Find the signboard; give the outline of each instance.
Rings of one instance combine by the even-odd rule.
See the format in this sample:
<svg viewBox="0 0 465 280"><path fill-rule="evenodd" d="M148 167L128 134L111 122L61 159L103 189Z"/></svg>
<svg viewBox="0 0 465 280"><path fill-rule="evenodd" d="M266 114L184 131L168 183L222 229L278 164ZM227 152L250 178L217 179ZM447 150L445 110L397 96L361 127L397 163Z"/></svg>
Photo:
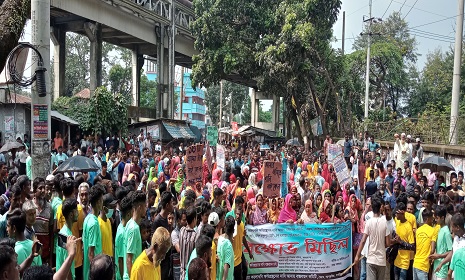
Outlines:
<svg viewBox="0 0 465 280"><path fill-rule="evenodd" d="M238 130L238 123L236 122L231 122L231 124L233 132L237 132Z"/></svg>
<svg viewBox="0 0 465 280"><path fill-rule="evenodd" d="M328 161L330 161L330 162L335 158L340 155L342 156L342 147L337 144L328 144Z"/></svg>
<svg viewBox="0 0 465 280"><path fill-rule="evenodd" d="M34 104L33 107L33 139L47 139L48 137L48 106L46 105L38 104Z"/></svg>
<svg viewBox="0 0 465 280"><path fill-rule="evenodd" d="M154 139L160 139L160 132L159 125L154 125L150 126L147 126L147 133L151 133L150 134L153 140Z"/></svg>
<svg viewBox="0 0 465 280"><path fill-rule="evenodd" d="M209 172L213 171L212 170L212 152L209 144L207 141L206 150L206 154L205 152L206 158L206 160L208 167Z"/></svg>
<svg viewBox="0 0 465 280"><path fill-rule="evenodd" d="M207 129L207 141L213 145L217 143L218 141L218 128L215 126L208 126Z"/></svg>
<svg viewBox="0 0 465 280"><path fill-rule="evenodd" d="M346 186L344 185L351 182L351 178L350 173L348 169L347 164L345 160L342 155L343 154L340 154L330 162L333 166L339 183L341 187L342 187Z"/></svg>
<svg viewBox="0 0 465 280"><path fill-rule="evenodd" d="M4 128L6 133L10 132L14 132L14 117L12 116L5 116L4 119Z"/></svg>
<svg viewBox="0 0 465 280"><path fill-rule="evenodd" d="M224 172L225 170L225 150L224 146L220 145L217 145L216 154L216 160L217 166L220 170Z"/></svg>
<svg viewBox="0 0 465 280"><path fill-rule="evenodd" d="M263 191L263 196L270 198L279 197L281 189L282 171L282 163L273 161L264 161L264 168Z"/></svg>
<svg viewBox="0 0 465 280"><path fill-rule="evenodd" d="M351 222L336 224L331 223L323 224L267 224L259 226L246 226L248 244L253 253L254 259L250 260L249 255L244 248L244 254L249 264L247 279L281 280L286 279L323 279L342 280L351 276L350 271L344 275L339 275L352 264L352 251Z"/></svg>
<svg viewBox="0 0 465 280"><path fill-rule="evenodd" d="M323 133L323 131L320 117L318 117L316 118L311 120L310 123L311 128L313 135L318 136L322 135Z"/></svg>
<svg viewBox="0 0 465 280"><path fill-rule="evenodd" d="M194 186L198 182L203 182L203 167L202 169L203 149L204 148L203 144L197 144L189 147L186 152L186 160L187 158L186 167L187 171L186 172L186 178L189 186Z"/></svg>

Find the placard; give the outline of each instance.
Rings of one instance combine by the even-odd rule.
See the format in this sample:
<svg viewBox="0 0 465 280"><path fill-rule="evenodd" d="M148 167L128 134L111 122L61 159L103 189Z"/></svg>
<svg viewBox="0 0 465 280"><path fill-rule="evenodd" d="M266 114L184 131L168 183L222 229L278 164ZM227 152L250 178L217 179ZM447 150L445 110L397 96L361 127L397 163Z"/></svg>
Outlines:
<svg viewBox="0 0 465 280"><path fill-rule="evenodd" d="M203 152L204 144L197 144L188 147L186 153L186 160L187 158L186 167L187 171L186 172L186 178L189 186L194 186L198 182L203 182L203 173L202 162L203 156L204 150Z"/></svg>
<svg viewBox="0 0 465 280"><path fill-rule="evenodd" d="M335 158L340 155L342 155L342 147L337 144L328 144L328 161L332 161Z"/></svg>
<svg viewBox="0 0 465 280"><path fill-rule="evenodd" d="M34 104L33 107L33 139L47 139L48 137L48 107L45 103L45 105L41 104Z"/></svg>
<svg viewBox="0 0 465 280"><path fill-rule="evenodd" d="M224 172L225 170L225 150L224 146L220 145L217 145L216 152L216 159L217 167Z"/></svg>
<svg viewBox="0 0 465 280"><path fill-rule="evenodd" d="M342 280L352 276L350 271L343 275L339 275L352 264L352 226L350 222L335 224L331 223L319 224L266 224L258 226L246 226L246 237L249 247L252 251L254 259L250 259L245 249L244 254L249 264L247 279L281 280L286 279L323 279Z"/></svg>
<svg viewBox="0 0 465 280"><path fill-rule="evenodd" d="M351 182L350 172L349 172L346 161L345 160L342 156L343 155L339 155L330 162L333 166L336 173L337 178L340 185L343 188L346 184Z"/></svg>
<svg viewBox="0 0 465 280"><path fill-rule="evenodd" d="M264 161L264 168L263 191L263 196L270 198L279 197L281 192L282 168L282 163L275 161Z"/></svg>
<svg viewBox="0 0 465 280"><path fill-rule="evenodd" d="M4 119L4 128L6 133L13 132L14 132L14 117L12 116L5 116Z"/></svg>
<svg viewBox="0 0 465 280"><path fill-rule="evenodd" d="M207 140L211 145L215 145L218 141L218 128L215 126L208 126L207 129Z"/></svg>

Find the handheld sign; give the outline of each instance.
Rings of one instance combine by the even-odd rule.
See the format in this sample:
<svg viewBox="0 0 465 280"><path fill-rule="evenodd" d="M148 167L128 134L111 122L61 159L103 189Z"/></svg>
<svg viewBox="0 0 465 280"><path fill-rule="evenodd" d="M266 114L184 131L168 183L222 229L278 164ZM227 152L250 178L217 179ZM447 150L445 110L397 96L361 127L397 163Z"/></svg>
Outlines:
<svg viewBox="0 0 465 280"><path fill-rule="evenodd" d="M215 126L208 126L207 129L207 134L206 136L207 140L210 144L211 145L215 145L218 141L218 128Z"/></svg>
<svg viewBox="0 0 465 280"><path fill-rule="evenodd" d="M281 189L282 171L282 163L274 161L264 161L264 167L263 190L263 196L270 198L279 197Z"/></svg>
<svg viewBox="0 0 465 280"><path fill-rule="evenodd" d="M187 158L186 167L186 178L189 186L194 186L198 182L203 182L203 170L202 166L203 152L204 144L196 144L188 147L186 154L186 160Z"/></svg>

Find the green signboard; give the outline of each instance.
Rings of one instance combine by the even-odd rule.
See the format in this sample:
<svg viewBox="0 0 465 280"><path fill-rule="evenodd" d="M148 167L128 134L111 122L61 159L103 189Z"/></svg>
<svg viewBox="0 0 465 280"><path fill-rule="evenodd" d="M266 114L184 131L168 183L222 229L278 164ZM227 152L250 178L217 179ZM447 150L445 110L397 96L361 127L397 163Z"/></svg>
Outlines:
<svg viewBox="0 0 465 280"><path fill-rule="evenodd" d="M206 138L210 145L216 145L216 144L218 141L218 128L215 126L208 126L207 129L207 134Z"/></svg>

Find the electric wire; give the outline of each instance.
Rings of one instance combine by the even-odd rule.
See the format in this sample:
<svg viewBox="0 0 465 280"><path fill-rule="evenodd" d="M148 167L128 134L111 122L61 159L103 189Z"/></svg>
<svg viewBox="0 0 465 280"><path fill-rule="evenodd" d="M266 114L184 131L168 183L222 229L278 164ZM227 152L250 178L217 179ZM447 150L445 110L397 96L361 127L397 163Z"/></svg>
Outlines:
<svg viewBox="0 0 465 280"><path fill-rule="evenodd" d="M32 45L28 43L19 43L9 54L7 60L7 66L8 72L10 76L11 81L18 85L22 87L26 87L32 85L37 79L37 74L35 73L30 76L31 77L26 77L23 75L24 71L20 72L17 68L17 60L19 59L21 52L27 49L31 49L35 52L38 57L38 67L43 67L43 60L41 55L39 51Z"/></svg>
<svg viewBox="0 0 465 280"><path fill-rule="evenodd" d="M388 6L385 11L381 17L382 18L384 18L385 14L386 14L390 7L393 2L393 0L391 0Z"/></svg>
<svg viewBox="0 0 465 280"><path fill-rule="evenodd" d="M412 5L407 13L403 18L403 20L404 20L415 6L418 1L419 0L416 0L413 5Z"/></svg>

